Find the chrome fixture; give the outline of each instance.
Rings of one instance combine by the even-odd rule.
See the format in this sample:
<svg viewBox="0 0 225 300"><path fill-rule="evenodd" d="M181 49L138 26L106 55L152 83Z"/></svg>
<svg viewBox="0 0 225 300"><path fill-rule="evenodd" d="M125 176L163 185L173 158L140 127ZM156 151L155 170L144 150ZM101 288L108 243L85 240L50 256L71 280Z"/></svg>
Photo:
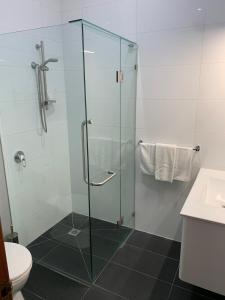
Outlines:
<svg viewBox="0 0 225 300"><path fill-rule="evenodd" d="M102 186L112 179L115 175L116 177L116 173L110 170L106 172L108 173L106 174L111 175L107 177L107 178L100 182L89 182L86 171L87 170L86 161L86 155L85 138L85 127L89 124L93 124L93 121L91 120L86 120L81 123L81 132L82 146L82 150L83 168L83 180L84 180L86 184L93 186Z"/></svg>
<svg viewBox="0 0 225 300"><path fill-rule="evenodd" d="M198 152L199 152L201 148L199 147L201 146L197 145L191 150ZM139 140L138 144L139 146L142 142L143 144L143 140ZM183 148L187 148L185 147L177 147L183 149Z"/></svg>
<svg viewBox="0 0 225 300"><path fill-rule="evenodd" d="M22 164L23 167L26 167L26 160L25 155L23 151L17 151L15 155L14 154L14 159L17 164Z"/></svg>
<svg viewBox="0 0 225 300"><path fill-rule="evenodd" d="M49 99L47 89L47 87L46 72L50 70L47 66L48 63L53 62L58 62L58 58L50 58L46 60L45 61L44 46L44 42L42 41L41 40L40 44L36 44L35 47L36 49L41 51L41 64L34 62L31 63L31 67L35 70L36 74L37 85L38 93L39 109L42 127L45 132L47 132L46 109L47 111L48 109L50 104L56 103L56 101L54 100Z"/></svg>

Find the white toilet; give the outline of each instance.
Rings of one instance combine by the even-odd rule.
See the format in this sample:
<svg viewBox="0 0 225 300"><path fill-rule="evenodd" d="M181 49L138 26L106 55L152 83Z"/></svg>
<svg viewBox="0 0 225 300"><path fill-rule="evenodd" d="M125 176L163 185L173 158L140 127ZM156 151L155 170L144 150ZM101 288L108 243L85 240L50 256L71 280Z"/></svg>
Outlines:
<svg viewBox="0 0 225 300"><path fill-rule="evenodd" d="M10 280L11 280L12 284L13 292L12 290L13 296L13 300L24 300L24 298L21 292L22 287L23 288L27 281L32 267L32 258L31 254L27 248L21 245L14 243L5 242L5 247L8 267Z"/></svg>

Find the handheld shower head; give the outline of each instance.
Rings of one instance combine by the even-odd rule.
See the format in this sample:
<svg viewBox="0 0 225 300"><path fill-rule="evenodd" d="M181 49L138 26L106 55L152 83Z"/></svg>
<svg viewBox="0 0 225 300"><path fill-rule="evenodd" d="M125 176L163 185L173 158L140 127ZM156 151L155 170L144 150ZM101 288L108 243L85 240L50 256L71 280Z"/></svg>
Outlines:
<svg viewBox="0 0 225 300"><path fill-rule="evenodd" d="M40 66L41 70L46 71L50 70L49 69L47 66L48 63L53 62L58 62L58 59L56 58L50 58L48 59L41 64Z"/></svg>
<svg viewBox="0 0 225 300"><path fill-rule="evenodd" d="M46 66L48 63L53 62L53 63L58 62L58 59L56 58L50 58L45 61L44 62L42 65L42 66Z"/></svg>

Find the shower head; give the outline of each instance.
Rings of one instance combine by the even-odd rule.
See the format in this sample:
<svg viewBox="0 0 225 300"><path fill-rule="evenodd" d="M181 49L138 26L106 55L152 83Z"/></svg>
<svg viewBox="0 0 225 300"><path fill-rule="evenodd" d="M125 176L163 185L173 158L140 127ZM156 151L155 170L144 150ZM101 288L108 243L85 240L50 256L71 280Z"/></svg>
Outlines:
<svg viewBox="0 0 225 300"><path fill-rule="evenodd" d="M42 65L42 66L46 66L48 63L53 62L58 62L58 59L56 58L50 58L45 61L44 62Z"/></svg>
<svg viewBox="0 0 225 300"><path fill-rule="evenodd" d="M49 69L47 66L48 63L53 62L58 62L58 59L56 58L50 58L48 59L41 64L40 67L43 71L48 71Z"/></svg>

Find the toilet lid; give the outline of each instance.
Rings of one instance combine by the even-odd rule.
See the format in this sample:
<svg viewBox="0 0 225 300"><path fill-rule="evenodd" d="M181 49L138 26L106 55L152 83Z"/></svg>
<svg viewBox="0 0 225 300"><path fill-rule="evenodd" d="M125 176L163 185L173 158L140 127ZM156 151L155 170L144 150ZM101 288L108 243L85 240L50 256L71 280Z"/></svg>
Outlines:
<svg viewBox="0 0 225 300"><path fill-rule="evenodd" d="M12 281L17 279L17 278L21 276L29 270L32 264L32 257L28 249L21 245L14 243L4 242L5 246L7 261L9 273L10 280Z"/></svg>

